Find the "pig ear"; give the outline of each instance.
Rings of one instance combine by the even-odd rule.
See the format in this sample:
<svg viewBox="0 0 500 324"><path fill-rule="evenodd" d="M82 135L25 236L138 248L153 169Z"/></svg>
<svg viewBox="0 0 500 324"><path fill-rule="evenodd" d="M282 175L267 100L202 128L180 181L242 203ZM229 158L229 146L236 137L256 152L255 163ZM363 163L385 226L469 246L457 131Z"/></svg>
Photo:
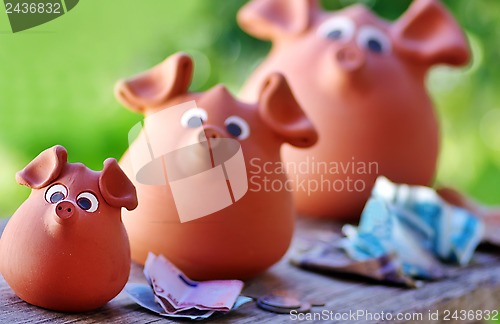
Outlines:
<svg viewBox="0 0 500 324"><path fill-rule="evenodd" d="M238 12L237 19L241 28L250 34L260 39L271 40L278 36L289 34L298 34L305 31L309 27L312 17L313 12L319 8L317 0L252 0L247 4Z"/></svg>
<svg viewBox="0 0 500 324"><path fill-rule="evenodd" d="M58 178L64 166L67 162L67 151L63 146L57 145L40 153L39 155L22 170L16 174L16 179L18 183L33 189L41 189Z"/></svg>
<svg viewBox="0 0 500 324"><path fill-rule="evenodd" d="M316 143L318 136L313 126L294 97L290 88L284 76L278 73L269 76L264 85L261 91L259 101L259 114L262 120L279 136L292 145L299 147L310 147Z"/></svg>
<svg viewBox="0 0 500 324"><path fill-rule="evenodd" d="M99 179L99 188L102 195L106 202L111 206L119 208L124 207L131 211L136 208L138 204L137 196L135 187L120 167L115 159L110 158L104 161L104 166Z"/></svg>
<svg viewBox="0 0 500 324"><path fill-rule="evenodd" d="M392 28L394 47L398 52L412 60L426 64L430 66L436 64L464 65L470 60L470 50L465 36L461 29L453 17L438 0L415 0L405 14L394 24Z"/></svg>
<svg viewBox="0 0 500 324"><path fill-rule="evenodd" d="M154 108L160 106L170 99L187 92L193 76L193 61L189 55L182 53L178 53L169 57L164 61L150 70L129 79L119 81L115 87L115 94L118 100L127 107L134 111L143 112L148 108Z"/></svg>

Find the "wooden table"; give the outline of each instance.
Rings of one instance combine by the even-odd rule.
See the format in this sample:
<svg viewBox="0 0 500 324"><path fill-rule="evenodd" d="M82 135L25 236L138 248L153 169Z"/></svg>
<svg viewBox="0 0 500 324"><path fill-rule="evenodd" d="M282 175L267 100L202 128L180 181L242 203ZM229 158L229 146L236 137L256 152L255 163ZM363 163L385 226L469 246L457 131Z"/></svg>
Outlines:
<svg viewBox="0 0 500 324"><path fill-rule="evenodd" d="M415 314L420 311L424 319L423 323L439 322L428 320L428 312L439 310L441 321L445 310L475 310L486 309L491 310L500 309L500 253L493 249L483 250L476 254L474 265L467 268L454 270L452 279L426 284L420 289L410 289L371 284L358 280L341 279L302 270L290 265L286 257L264 274L246 283L244 294L258 296L278 290L292 293L304 298L325 302L326 306L312 309L314 313L329 312L336 314L347 314L361 310L372 313L373 317L383 311L394 316L404 313ZM29 323L33 322L76 323L101 323L105 322L134 323L170 322L166 319L155 315L138 306L123 292L104 307L97 311L83 314L68 314L48 311L28 304L19 299L10 289L0 276L0 323ZM292 322L290 316L265 312L257 308L253 302L243 306L238 310L209 322L234 323L271 323ZM324 235L335 230L336 226L331 223L299 220L295 237ZM129 282L144 282L141 267L133 263ZM353 321L333 321L329 322L367 323L363 320ZM8 220L0 220L0 233L3 229ZM411 320L391 322L416 322Z"/></svg>

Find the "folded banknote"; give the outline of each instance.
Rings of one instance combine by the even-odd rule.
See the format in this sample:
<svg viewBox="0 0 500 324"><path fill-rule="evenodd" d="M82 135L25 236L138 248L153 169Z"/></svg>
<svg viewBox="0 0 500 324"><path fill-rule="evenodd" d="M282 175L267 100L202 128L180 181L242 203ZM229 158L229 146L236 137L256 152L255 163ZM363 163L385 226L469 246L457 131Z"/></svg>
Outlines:
<svg viewBox="0 0 500 324"><path fill-rule="evenodd" d="M376 182L371 195L362 213L359 226L345 225L342 230L346 237L326 245L322 242L316 242L317 247L303 253L294 254L291 260L293 264L310 270L348 273L365 276L376 280L396 283L411 287L416 285L415 279L435 280L445 277L451 265L463 266L469 264L477 247L486 236L485 226L482 220L465 209L448 204L432 188L395 184L381 176ZM345 258L339 258L339 249L345 253ZM337 260L333 261L333 255Z"/></svg>
<svg viewBox="0 0 500 324"><path fill-rule="evenodd" d="M136 303L160 315L175 318L204 319L216 314L224 314L252 300L251 298L240 296L243 286L243 282L238 280L227 280L195 281L190 279L180 270L163 256L159 256L149 253L144 269L144 274L149 284L127 284L125 290Z"/></svg>

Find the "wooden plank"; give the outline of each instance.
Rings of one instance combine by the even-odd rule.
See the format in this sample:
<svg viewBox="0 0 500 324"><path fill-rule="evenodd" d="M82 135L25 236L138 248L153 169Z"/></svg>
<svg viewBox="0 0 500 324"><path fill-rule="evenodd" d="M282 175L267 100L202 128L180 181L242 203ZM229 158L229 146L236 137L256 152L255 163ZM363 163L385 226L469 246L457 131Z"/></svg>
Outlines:
<svg viewBox="0 0 500 324"><path fill-rule="evenodd" d="M423 323L433 323L442 322L444 310L489 310L500 309L500 255L491 249L478 252L473 265L465 269L457 269L452 272L452 278L427 284L423 287L415 290L367 283L360 280L339 279L331 276L313 273L296 268L288 264L286 257L279 263L257 278L247 281L244 293L251 296L260 296L269 292L285 291L305 299L325 302L327 306L313 309L317 319L310 322L321 322L320 314L332 312L333 322L341 322L334 319L342 314L348 314L359 310L369 312L374 316L382 312L389 313L394 317L401 313L422 313ZM145 311L129 299L123 292L100 310L82 314L68 314L49 311L27 304L14 295L1 276L0 278L0 322L17 323L47 322L62 323L99 323L104 322L139 323L170 322L167 320ZM217 320L222 323L290 322L290 316L264 312L251 303ZM331 235L338 228L334 223L300 220L297 227L297 237L314 237ZM129 282L145 282L140 265L133 264ZM428 318L429 310L440 312L440 320L434 322ZM380 322L376 320L370 321L365 318L347 321L351 323ZM1 220L0 225L0 233L4 229L6 220ZM390 322L415 322L411 320L393 321Z"/></svg>

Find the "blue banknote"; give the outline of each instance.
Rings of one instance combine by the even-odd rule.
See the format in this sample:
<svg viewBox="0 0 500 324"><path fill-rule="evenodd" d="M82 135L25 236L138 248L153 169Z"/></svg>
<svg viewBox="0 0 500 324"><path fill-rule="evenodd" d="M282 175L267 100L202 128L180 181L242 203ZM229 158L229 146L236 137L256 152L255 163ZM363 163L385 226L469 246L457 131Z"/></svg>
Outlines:
<svg viewBox="0 0 500 324"><path fill-rule="evenodd" d="M427 279L435 279L443 276L441 262L462 265L466 265L470 262L474 252L483 237L485 229L482 221L477 217L466 210L447 204L432 188L395 184L381 176L377 181L372 192L372 196L367 203L361 217L360 223L358 227L347 225L343 230L346 236L341 245L352 259L361 261L386 255L395 254L404 274L412 277Z"/></svg>

